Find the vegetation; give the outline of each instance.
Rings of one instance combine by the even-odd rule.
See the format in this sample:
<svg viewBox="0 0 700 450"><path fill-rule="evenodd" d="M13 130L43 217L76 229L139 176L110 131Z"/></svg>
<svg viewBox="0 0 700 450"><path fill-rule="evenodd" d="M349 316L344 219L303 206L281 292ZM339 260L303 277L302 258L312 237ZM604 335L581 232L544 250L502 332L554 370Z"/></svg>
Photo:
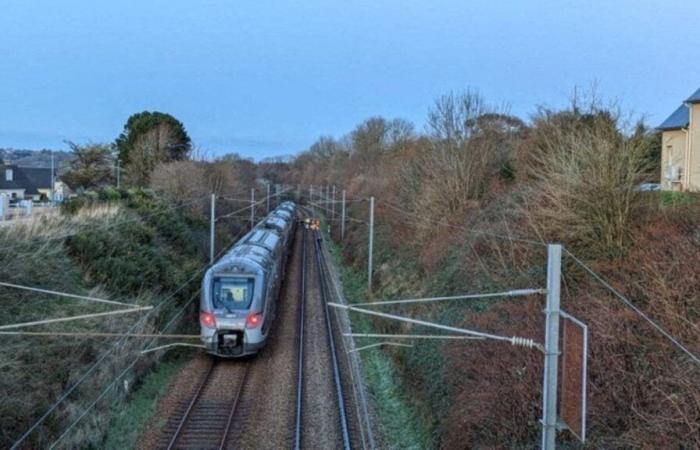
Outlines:
<svg viewBox="0 0 700 450"><path fill-rule="evenodd" d="M230 243L245 226L234 214L253 188L258 199L264 189L258 182L344 186L350 219L338 254L348 299L359 302L365 295L366 233L367 197L375 195L375 298L499 291L545 285L545 242L560 242L623 292L642 310L696 353L700 353L700 280L694 268L700 265L700 202L692 193L642 192L638 184L658 178L660 138L642 123L626 119L617 107L577 96L563 109L540 108L528 124L485 101L475 90L439 96L429 111L423 133L406 120L371 117L340 138L324 136L295 158L270 158L257 164L234 153L209 162L187 160L192 145L181 123L167 114L145 112L131 116L116 144L131 190L114 190L101 175L106 147L81 147L71 175L75 186L98 187L64 204L61 217L0 231L0 279L153 305L166 301L157 316L87 321L61 328L75 331L140 329L153 330L174 316L196 290L186 280L204 264L209 193L218 194L217 215L232 216L217 226L217 242ZM411 349L383 348L363 352L362 357L384 445L400 448L533 448L540 434L542 355L494 342L418 342ZM567 257L564 262L563 308L588 324L590 333L588 443L591 448L694 448L700 445L700 373L687 357ZM10 337L0 350L6 375L0 383L9 392L21 384L31 391L27 397L9 399L1 408L0 444L6 444L54 399L103 353L102 340L65 340L35 347L31 338ZM541 297L395 307L398 313L508 336L522 336L543 341L542 298ZM29 442L44 447L138 352L144 343L121 343L111 360ZM0 319L3 323L83 312L75 301L0 289L0 301L7 305ZM148 380L116 422L106 445L116 448L130 445L136 432L122 433L134 418L150 415L157 386ZM65 440L66 446L101 446L104 427L114 410L105 402ZM382 320L352 316L357 331L399 333L422 331ZM154 356L133 367L124 378L133 384L148 372ZM127 394L116 388L111 394L118 405ZM565 444L576 447L575 438L563 432ZM46 369L56 376L46 383Z"/></svg>
<svg viewBox="0 0 700 450"><path fill-rule="evenodd" d="M375 436L379 448L416 449L430 448L433 443L430 427L418 414L411 402L408 387L399 374L394 362L390 356L383 352L363 351L361 355L365 378L375 411L375 423L378 428L379 434ZM366 275L359 271L346 267L341 269L341 279L344 293L349 302L360 302L366 295ZM358 333L372 332L372 323L364 316L358 316L353 323L353 330ZM341 257L340 248L332 247L332 254L337 265Z"/></svg>
<svg viewBox="0 0 700 450"><path fill-rule="evenodd" d="M700 210L693 196L639 191L639 183L658 178L658 134L624 117L618 108L578 97L566 109L539 109L529 125L490 105L473 91L440 97L430 111L425 134L400 121L372 118L342 138L322 137L292 163L286 176L289 183L342 185L351 200L375 196L375 298L497 291L545 285L546 252L543 243L559 241L632 299L635 304L697 354L700 350L697 266L699 251ZM448 343L418 341L412 349L375 348L362 357L383 360L389 365L367 363L367 379L380 409L398 399L397 414L378 414L382 429L393 437L395 417L407 418L407 428L420 429L419 423L427 424L434 448L531 448L537 446L539 431L542 355L491 342ZM565 257L563 308L588 323L590 334L588 437L591 448L693 448L700 445L700 373L684 354L569 259ZM394 307L394 311L451 325L543 340L542 298ZM349 207L350 220L342 247L342 262L347 272L365 271L367 203L353 202ZM355 315L352 322L365 330L402 333L423 331L381 320L369 320ZM411 133L388 133L385 124L398 123ZM387 377L397 380L396 391L386 390ZM563 432L562 440L575 447L575 438Z"/></svg>
<svg viewBox="0 0 700 450"><path fill-rule="evenodd" d="M167 324L173 332L181 319L192 320L198 284L196 275L207 260L208 226L201 203L175 203L150 191L106 189L89 192L66 203L60 216L23 223L0 230L0 278L7 282L145 305L154 305L154 314L146 312L34 327L29 331L107 332L122 333L127 330L149 332L159 330ZM154 345L153 341L78 337L38 337L4 336L0 352L3 367L2 392L19 392L23 394L9 396L0 406L3 422L0 432L0 446L7 447L94 363L106 355L103 361L29 438L28 447L36 448L45 447L58 437L119 374L124 375L90 411L89 420L84 419L63 438L62 443L66 448L89 447L100 448L106 425L114 412L112 404L121 404L127 394L122 385L134 386L162 354L156 353L140 357L140 349ZM0 287L0 299L5 307L0 315L0 323L4 324L112 310L111 306ZM217 231L222 243L230 242L244 224L232 222Z"/></svg>
<svg viewBox="0 0 700 450"><path fill-rule="evenodd" d="M73 153L73 158L70 163L69 169L61 176L61 180L72 190L83 190L99 188L113 183L114 179L113 174L113 166L111 149L109 145L100 144L79 145L69 141L69 144Z"/></svg>
<svg viewBox="0 0 700 450"><path fill-rule="evenodd" d="M123 163L125 170L125 181L136 186L148 186L151 174L157 165L162 162L177 161L186 159L191 150L191 140L186 131L183 124L172 116L166 113L146 111L131 115L125 125L123 131L115 141L115 145L119 160Z"/></svg>
<svg viewBox="0 0 700 450"><path fill-rule="evenodd" d="M105 441L101 448L118 450L136 448L137 442L150 418L154 415L159 400L165 394L169 384L175 377L182 367L185 360L181 358L167 361L158 364L152 372L146 375L140 385L135 387L134 393L128 402L112 405L115 413L110 425Z"/></svg>

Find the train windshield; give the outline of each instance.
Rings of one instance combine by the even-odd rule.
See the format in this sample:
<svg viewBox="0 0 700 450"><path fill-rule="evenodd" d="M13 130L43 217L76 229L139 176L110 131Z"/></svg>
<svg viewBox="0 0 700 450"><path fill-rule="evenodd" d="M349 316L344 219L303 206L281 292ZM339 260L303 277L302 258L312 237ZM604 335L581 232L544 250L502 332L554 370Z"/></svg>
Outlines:
<svg viewBox="0 0 700 450"><path fill-rule="evenodd" d="M230 311L248 309L252 301L254 282L254 278L230 277L215 278L214 283L214 295L213 302L215 308L224 308Z"/></svg>

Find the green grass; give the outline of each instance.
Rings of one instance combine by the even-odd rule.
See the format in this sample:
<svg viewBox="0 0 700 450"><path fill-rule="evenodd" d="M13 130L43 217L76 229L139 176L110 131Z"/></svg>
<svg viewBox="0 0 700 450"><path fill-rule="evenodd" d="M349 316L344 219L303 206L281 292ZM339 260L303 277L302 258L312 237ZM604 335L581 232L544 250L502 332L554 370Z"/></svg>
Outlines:
<svg viewBox="0 0 700 450"><path fill-rule="evenodd" d="M432 439L432 430L430 424L419 412L391 356L381 348L377 348L361 352L363 373L376 413L375 420L379 422L375 429L379 431L378 444L380 448L403 449L424 449L434 447ZM339 269L345 295L350 303L366 298L366 273L341 266L340 248L333 244L330 251L335 264ZM353 315L352 320L353 331L361 333L376 332L367 315Z"/></svg>
<svg viewBox="0 0 700 450"><path fill-rule="evenodd" d="M164 362L156 366L155 370L144 377L142 382L114 415L110 423L102 449L115 450L132 449L136 447L136 443L155 412L159 400L165 393L170 383L181 369L185 362L186 358L180 358L173 361Z"/></svg>
<svg viewBox="0 0 700 450"><path fill-rule="evenodd" d="M661 200L661 204L665 206L677 206L690 205L695 203L698 199L697 195L685 192L667 191L661 191L660 196Z"/></svg>

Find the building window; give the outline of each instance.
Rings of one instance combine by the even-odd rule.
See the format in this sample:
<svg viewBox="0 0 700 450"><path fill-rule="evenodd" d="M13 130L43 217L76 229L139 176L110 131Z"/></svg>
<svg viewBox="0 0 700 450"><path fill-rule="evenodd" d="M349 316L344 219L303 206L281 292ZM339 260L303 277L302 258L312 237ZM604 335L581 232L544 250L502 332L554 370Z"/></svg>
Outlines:
<svg viewBox="0 0 700 450"><path fill-rule="evenodd" d="M5 171L6 181L13 181L13 170L11 169L6 169Z"/></svg>

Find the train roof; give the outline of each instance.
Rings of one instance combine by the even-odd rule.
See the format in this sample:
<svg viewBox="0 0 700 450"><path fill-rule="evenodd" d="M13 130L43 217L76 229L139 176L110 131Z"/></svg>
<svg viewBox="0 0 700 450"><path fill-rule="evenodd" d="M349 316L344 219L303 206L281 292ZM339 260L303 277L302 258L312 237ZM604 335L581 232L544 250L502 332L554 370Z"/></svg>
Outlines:
<svg viewBox="0 0 700 450"><path fill-rule="evenodd" d="M255 245L263 248L272 253L280 243L281 238L277 230L260 228L254 230L243 238L241 244Z"/></svg>
<svg viewBox="0 0 700 450"><path fill-rule="evenodd" d="M264 225L267 228L273 229L281 233L285 231L289 227L290 221L282 217L272 215L265 220Z"/></svg>
<svg viewBox="0 0 700 450"><path fill-rule="evenodd" d="M269 266L270 256L270 252L263 248L255 245L238 244L218 262L207 271L210 274L237 272L243 272L252 274L266 271Z"/></svg>
<svg viewBox="0 0 700 450"><path fill-rule="evenodd" d="M283 218L286 220L290 220L292 218L293 214L292 212L286 209L278 209L269 215L271 216L275 216Z"/></svg>

